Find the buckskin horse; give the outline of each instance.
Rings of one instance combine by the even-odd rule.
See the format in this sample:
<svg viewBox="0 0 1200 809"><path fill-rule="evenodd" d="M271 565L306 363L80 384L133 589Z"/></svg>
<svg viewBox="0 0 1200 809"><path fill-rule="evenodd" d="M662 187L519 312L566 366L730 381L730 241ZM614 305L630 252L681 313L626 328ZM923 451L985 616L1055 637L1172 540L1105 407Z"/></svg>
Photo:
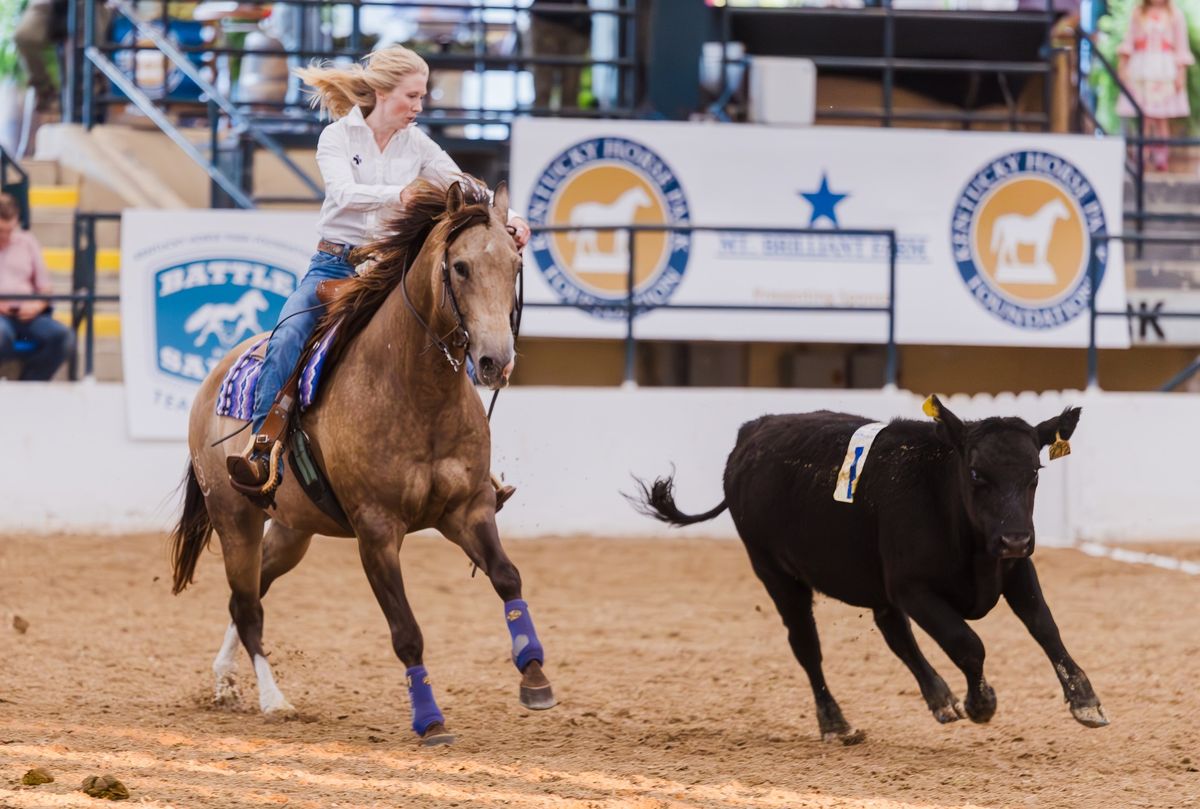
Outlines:
<svg viewBox="0 0 1200 809"><path fill-rule="evenodd" d="M231 621L214 665L216 702L236 701L236 649L239 639L253 661L261 709L265 714L295 713L275 682L262 646L263 598L274 581L300 563L314 534L356 537L364 570L388 623L395 655L405 664L415 732L426 745L453 742L435 701L423 663L423 638L405 595L399 553L405 534L432 527L461 547L502 598L516 665L521 674L520 700L528 709L548 709L556 703L542 668L544 655L521 591L521 576L501 546L495 521L496 497L490 478L490 429L480 398L462 367L470 357L480 383L496 391L506 385L514 364L518 277L522 260L505 225L508 193L501 185L489 205L485 187L465 180L444 189L422 182L403 214L390 224L391 235L359 251L376 262L369 272L348 280L331 303L309 345L329 342L320 398L303 414L303 429L345 515L345 525L316 506L293 474L285 475L267 510L230 487L221 440L243 423L215 413L221 383L234 362L262 335L246 341L213 369L199 389L189 417L190 461L184 483L184 509L173 535L174 593L191 583L198 559L215 531L220 541L229 585Z"/></svg>

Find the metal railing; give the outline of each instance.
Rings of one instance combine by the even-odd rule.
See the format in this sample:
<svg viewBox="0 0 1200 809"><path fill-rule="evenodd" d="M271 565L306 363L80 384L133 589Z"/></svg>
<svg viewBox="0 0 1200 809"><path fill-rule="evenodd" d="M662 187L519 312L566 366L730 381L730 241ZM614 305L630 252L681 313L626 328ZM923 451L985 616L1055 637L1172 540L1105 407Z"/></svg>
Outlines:
<svg viewBox="0 0 1200 809"><path fill-rule="evenodd" d="M1098 310L1096 297L1098 293L1097 277L1099 262L1095 252L1106 248L1110 241L1133 242L1140 246L1147 243L1164 244L1194 245L1198 243L1197 237L1188 235L1152 235L1135 233L1131 234L1096 234L1092 242L1093 256L1088 268L1089 286L1089 334L1087 350L1087 387L1099 388L1099 347L1096 333L1099 318L1125 318L1130 328L1143 316L1127 303L1125 310ZM1200 371L1200 357L1158 388L1162 393L1174 390ZM1183 310L1167 311L1159 310L1154 312L1154 317L1169 320L1200 320L1200 310Z"/></svg>
<svg viewBox="0 0 1200 809"><path fill-rule="evenodd" d="M882 0L878 8L844 8L809 6L794 6L771 8L720 5L717 10L722 55L719 97L710 105L710 111L719 118L739 90L730 79L730 65L749 66L752 57L730 58L729 51L734 16L847 17L859 22L871 19L882 19L881 57L810 55L798 51L792 55L810 59L818 69L876 72L881 75L881 109L816 110L816 118L878 120L885 128L897 121L972 123L1007 122L1013 130L1023 123L1049 130L1052 86L1049 79L1054 69L1050 35L1056 18L1052 0L1047 0L1045 11L989 11L906 9L893 8L892 0ZM897 57L896 24L897 20L1028 22L1045 25L1042 59L1034 61ZM1008 113L948 112L933 110L895 110L896 74L901 72L996 74L1004 93ZM1043 75L1043 112L1022 114L1015 111L1016 103L1008 89L1006 77L1010 75Z"/></svg>
<svg viewBox="0 0 1200 809"><path fill-rule="evenodd" d="M559 301L524 302L525 306L536 308L569 308L587 310L604 309L623 313L625 325L624 346L625 350L624 385L637 385L635 320L638 314L650 311L723 311L805 313L878 313L887 315L885 382L887 387L895 387L898 374L895 332L895 297L898 242L895 230L887 229L828 229L731 226L704 226L681 223L666 224L540 226L532 228L533 235L588 231L624 233L627 247L626 287L623 299L582 303ZM840 306L731 304L721 303L650 303L637 301L636 266L636 233L694 234L699 232L730 234L764 234L833 237L879 238L887 241L888 290L886 306Z"/></svg>
<svg viewBox="0 0 1200 809"><path fill-rule="evenodd" d="M627 233L627 258L624 294L605 300L581 302L555 301L527 301L524 305L531 308L591 310L603 309L620 315L624 323L624 382L637 384L637 316L650 311L683 311L860 314L886 315L885 364L884 383L892 387L898 383L898 344L895 334L898 244L895 230L835 230L733 226L724 227L683 224L656 224L650 225L576 226L543 226L533 228L534 236L584 230ZM636 233L698 233L765 234L886 239L887 243L888 300L884 306L834 306L648 302L639 300L636 279ZM83 329L82 347L84 376L94 375L95 317L97 303L118 303L119 295L96 295L96 222L120 220L120 214L100 213L78 213L75 220L73 293L60 295L5 296L14 299L30 299L72 303L72 331ZM1094 259L1089 265L1088 338L1085 350L1087 387L1099 387L1099 357L1098 324L1101 318L1124 318L1131 327L1143 316L1129 305L1123 310L1100 309L1097 304L1099 262ZM1184 235L1097 234L1092 245L1095 251L1113 241L1176 244L1196 244L1197 238ZM1160 386L1161 391L1172 391L1200 371L1200 358ZM1165 319L1200 320L1200 310L1158 311L1153 316ZM78 379L76 355L71 358L70 379Z"/></svg>
<svg viewBox="0 0 1200 809"><path fill-rule="evenodd" d="M0 145L0 190L13 196L17 203L20 211L19 218L22 227L28 229L30 224L29 201L29 179L27 174L16 159Z"/></svg>

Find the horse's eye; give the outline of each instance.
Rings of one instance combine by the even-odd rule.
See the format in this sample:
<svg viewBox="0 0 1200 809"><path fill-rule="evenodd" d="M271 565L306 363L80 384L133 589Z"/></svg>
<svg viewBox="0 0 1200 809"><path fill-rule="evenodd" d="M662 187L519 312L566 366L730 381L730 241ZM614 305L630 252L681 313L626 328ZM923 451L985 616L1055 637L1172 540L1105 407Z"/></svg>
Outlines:
<svg viewBox="0 0 1200 809"><path fill-rule="evenodd" d="M462 261L456 261L453 266L455 273L464 280L468 278L470 274L468 265Z"/></svg>

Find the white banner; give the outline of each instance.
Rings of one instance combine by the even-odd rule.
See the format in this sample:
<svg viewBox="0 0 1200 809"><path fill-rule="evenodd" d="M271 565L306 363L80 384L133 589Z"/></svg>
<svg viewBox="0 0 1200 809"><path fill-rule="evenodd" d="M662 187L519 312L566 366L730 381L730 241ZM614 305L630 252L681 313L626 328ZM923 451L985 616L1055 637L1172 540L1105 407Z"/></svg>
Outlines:
<svg viewBox="0 0 1200 809"><path fill-rule="evenodd" d="M511 203L535 225L563 226L683 223L706 225L821 229L822 234L642 233L634 237L636 303L838 306L887 306L889 248L884 238L849 235L846 230L894 229L900 252L896 274L896 339L907 344L1086 346L1088 338L1089 260L1095 249L1100 309L1125 308L1122 251L1107 246L1101 234L1121 231L1123 141L1064 135L820 127L799 129L696 123L519 119L513 124ZM634 327L639 338L809 341L875 343L886 341L886 314L723 312L640 308ZM624 299L629 265L627 236L609 231L539 234L527 250L526 299L530 302L616 303ZM623 311L528 308L523 325L524 333L544 336L615 337L624 334ZM1097 326L1100 345L1128 347L1126 324L1106 318Z"/></svg>
<svg viewBox="0 0 1200 809"><path fill-rule="evenodd" d="M307 212L255 212L220 210L132 210L123 213L121 233L121 297L122 347L129 431L132 438L175 439L186 437L188 416L196 388L215 364L245 337L273 328L285 300L307 270L316 240L316 214Z"/></svg>

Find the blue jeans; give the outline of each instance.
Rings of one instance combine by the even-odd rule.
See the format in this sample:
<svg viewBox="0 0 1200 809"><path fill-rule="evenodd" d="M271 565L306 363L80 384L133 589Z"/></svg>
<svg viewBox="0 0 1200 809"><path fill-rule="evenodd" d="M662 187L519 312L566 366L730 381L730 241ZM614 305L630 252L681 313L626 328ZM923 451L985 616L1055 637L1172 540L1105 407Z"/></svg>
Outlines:
<svg viewBox="0 0 1200 809"><path fill-rule="evenodd" d="M20 380L39 381L50 380L74 347L74 336L70 328L58 322L47 311L27 323L6 315L0 315L0 359L17 358L23 362ZM15 353L14 345L17 340L31 341L36 345L31 353Z"/></svg>
<svg viewBox="0 0 1200 809"><path fill-rule="evenodd" d="M348 278L355 274L354 268L341 256L318 251L311 259L309 270L285 303L280 314L280 322L269 342L262 369L256 388L252 424L252 429L257 433L261 428L277 395L295 368L303 348L324 312L316 296L316 288L322 280Z"/></svg>

